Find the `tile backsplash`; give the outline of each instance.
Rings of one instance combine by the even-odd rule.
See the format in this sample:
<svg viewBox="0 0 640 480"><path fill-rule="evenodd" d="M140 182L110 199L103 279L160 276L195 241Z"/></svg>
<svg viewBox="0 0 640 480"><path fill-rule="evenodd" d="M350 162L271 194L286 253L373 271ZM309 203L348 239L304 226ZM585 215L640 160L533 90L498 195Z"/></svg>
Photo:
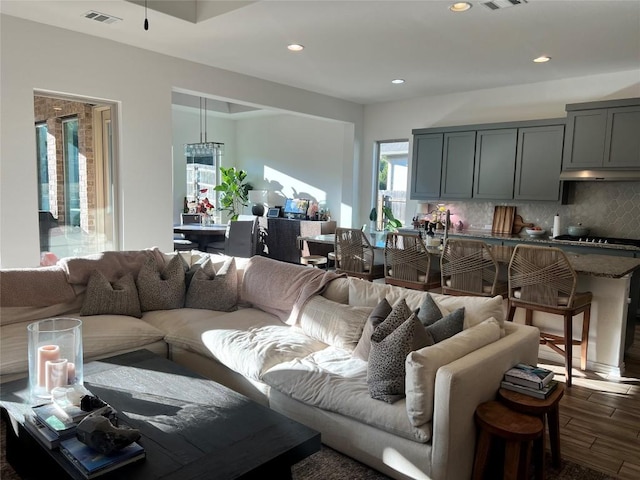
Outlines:
<svg viewBox="0 0 640 480"><path fill-rule="evenodd" d="M446 203L452 214L452 223L462 221L465 227L471 229L490 229L493 219L494 205L508 205L517 207L516 213L522 216L524 222L533 223L545 229L551 234L555 214L559 213L561 221L561 233L567 233L567 226L581 224L590 229L590 235L625 238L640 239L640 182L572 182L568 187L568 205L561 205L550 202L530 202L526 203L514 201L504 202L454 202Z"/></svg>

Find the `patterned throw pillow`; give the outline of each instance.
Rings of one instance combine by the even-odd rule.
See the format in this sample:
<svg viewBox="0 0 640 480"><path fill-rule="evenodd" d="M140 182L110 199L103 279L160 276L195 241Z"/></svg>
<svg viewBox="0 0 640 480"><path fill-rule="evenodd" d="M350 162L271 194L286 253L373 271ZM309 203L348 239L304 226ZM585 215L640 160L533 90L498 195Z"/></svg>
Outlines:
<svg viewBox="0 0 640 480"><path fill-rule="evenodd" d="M352 355L363 360L368 361L371 344L371 337L375 328L383 322L391 312L392 308L388 301L384 298L373 310L369 316L357 345Z"/></svg>
<svg viewBox="0 0 640 480"><path fill-rule="evenodd" d="M443 316L442 312L433 299L433 297L429 293L425 294L425 295L418 312L418 318L425 327L430 325L441 319Z"/></svg>
<svg viewBox="0 0 640 480"><path fill-rule="evenodd" d="M145 262L140 271L136 282L142 311L164 310L182 308L184 307L185 297L185 263L180 255L175 255L161 271L160 267L155 259L151 258Z"/></svg>
<svg viewBox="0 0 640 480"><path fill-rule="evenodd" d="M228 312L237 310L238 292L236 263L234 257L229 257L216 273L212 259L208 258L195 269L187 290L185 306L189 308L205 309Z"/></svg>
<svg viewBox="0 0 640 480"><path fill-rule="evenodd" d="M408 354L412 351L432 344L423 326L417 318L416 313L412 313L403 298L396 305L386 320L376 327L371 337L371 347L368 364L367 381L370 397L390 403L394 403L405 396L405 361Z"/></svg>
<svg viewBox="0 0 640 480"><path fill-rule="evenodd" d="M437 343L453 336L463 330L464 322L464 315L465 307L461 307L432 324L426 327L426 331L433 338L433 343Z"/></svg>
<svg viewBox="0 0 640 480"><path fill-rule="evenodd" d="M90 276L80 314L85 316L102 314L125 315L141 318L142 314L136 286L133 275L129 273L118 279L112 284L108 280L100 271L94 270Z"/></svg>

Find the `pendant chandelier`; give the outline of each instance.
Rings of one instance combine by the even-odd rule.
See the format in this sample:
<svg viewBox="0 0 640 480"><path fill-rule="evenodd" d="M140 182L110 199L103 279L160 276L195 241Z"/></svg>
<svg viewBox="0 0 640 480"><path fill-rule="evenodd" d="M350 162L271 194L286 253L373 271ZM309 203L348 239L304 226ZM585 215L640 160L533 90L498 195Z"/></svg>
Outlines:
<svg viewBox="0 0 640 480"><path fill-rule="evenodd" d="M207 104L207 100L200 97L200 143L195 143L185 144L185 156L190 157L215 157L216 155L221 153L221 149L224 144L215 142L207 142ZM204 138L203 135L203 124L204 126ZM204 116L203 113L203 103L204 105Z"/></svg>

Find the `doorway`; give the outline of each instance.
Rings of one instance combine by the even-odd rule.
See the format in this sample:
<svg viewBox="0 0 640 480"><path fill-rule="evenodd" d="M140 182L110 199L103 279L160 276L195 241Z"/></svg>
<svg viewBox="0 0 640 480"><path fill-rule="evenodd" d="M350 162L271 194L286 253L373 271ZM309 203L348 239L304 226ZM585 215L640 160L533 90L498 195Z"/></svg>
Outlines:
<svg viewBox="0 0 640 480"><path fill-rule="evenodd" d="M49 264L62 257L78 256L118 249L116 230L116 209L114 168L115 148L114 122L116 105L84 98L77 98L40 92L34 92L34 109L38 182L38 201L41 257L43 264Z"/></svg>

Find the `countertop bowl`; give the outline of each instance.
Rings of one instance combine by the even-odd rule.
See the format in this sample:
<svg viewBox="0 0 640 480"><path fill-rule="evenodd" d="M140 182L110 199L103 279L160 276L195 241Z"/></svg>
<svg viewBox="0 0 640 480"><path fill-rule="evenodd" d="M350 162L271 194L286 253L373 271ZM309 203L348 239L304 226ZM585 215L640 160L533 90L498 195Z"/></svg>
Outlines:
<svg viewBox="0 0 640 480"><path fill-rule="evenodd" d="M589 233L589 229L585 227L581 226L569 226L568 229L568 233L570 236L577 237L583 237L588 235Z"/></svg>
<svg viewBox="0 0 640 480"><path fill-rule="evenodd" d="M531 236L541 236L545 234L546 232L547 231L543 229L541 230L536 230L527 228L526 231L527 234Z"/></svg>

